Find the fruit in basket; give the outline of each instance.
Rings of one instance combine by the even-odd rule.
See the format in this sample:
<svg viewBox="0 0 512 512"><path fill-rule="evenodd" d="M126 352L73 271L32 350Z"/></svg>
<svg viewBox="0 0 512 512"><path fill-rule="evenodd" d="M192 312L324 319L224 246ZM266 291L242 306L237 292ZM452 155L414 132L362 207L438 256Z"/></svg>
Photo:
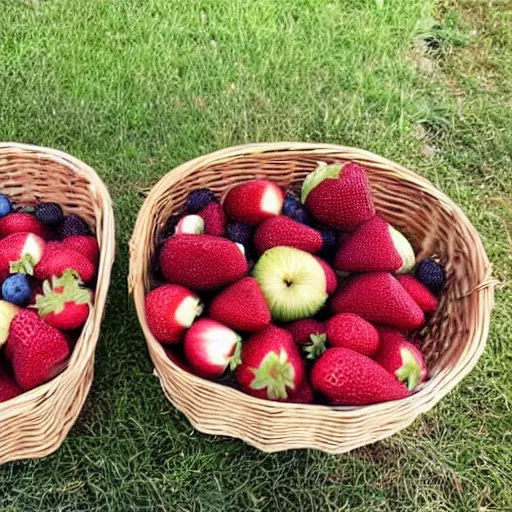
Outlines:
<svg viewBox="0 0 512 512"><path fill-rule="evenodd" d="M199 189L191 192L188 196L185 203L185 211L192 213L197 213L205 207L212 202L217 201L217 199L214 192L208 189Z"/></svg>
<svg viewBox="0 0 512 512"><path fill-rule="evenodd" d="M403 333L396 329L391 328L379 327L380 347L374 359L378 363L388 371L393 374L401 381L412 391L421 383L426 380L427 374L427 367L423 356L420 350L413 344L407 340Z"/></svg>
<svg viewBox="0 0 512 512"><path fill-rule="evenodd" d="M252 335L242 348L241 358L242 362L235 372L236 379L244 391L254 396L274 400L286 400L294 391L299 389L304 382L305 370L298 348L289 332L274 325L271 325L264 330Z"/></svg>
<svg viewBox="0 0 512 512"><path fill-rule="evenodd" d="M55 226L62 222L63 218L63 213L62 209L60 205L56 203L41 203L36 206L35 211L35 215L36 219L46 225L51 226Z"/></svg>
<svg viewBox="0 0 512 512"><path fill-rule="evenodd" d="M411 271L415 263L415 254L408 240L397 230L378 216L375 216L357 228L344 242L336 254L335 263L336 269L346 272L359 272L382 271L404 273Z"/></svg>
<svg viewBox="0 0 512 512"><path fill-rule="evenodd" d="M204 318L196 321L186 333L184 341L184 351L186 359L195 372L199 375L206 378L215 378L221 376L229 366L232 371L240 364L241 338L236 332L217 321L208 318Z"/></svg>
<svg viewBox="0 0 512 512"><path fill-rule="evenodd" d="M258 331L263 329L269 325L271 321L271 314L264 297L255 278L251 277L245 277L224 289L212 300L209 310L209 316L213 319L224 324L233 329L240 331Z"/></svg>
<svg viewBox="0 0 512 512"><path fill-rule="evenodd" d="M17 306L4 300L0 300L0 348L4 345L7 340L9 333L12 320L21 309Z"/></svg>
<svg viewBox="0 0 512 512"><path fill-rule="evenodd" d="M374 356L379 346L379 338L378 333L375 327L360 316L350 313L341 313L331 317L326 323L326 332L328 341L331 346L347 348L370 357Z"/></svg>
<svg viewBox="0 0 512 512"><path fill-rule="evenodd" d="M423 312L392 274L384 272L374 272L366 274L357 275L348 280L345 285L340 288L333 297L331 306L334 313L353 313L362 317L367 321L399 328L406 330L420 328L425 322L425 317Z"/></svg>
<svg viewBox="0 0 512 512"><path fill-rule="evenodd" d="M31 295L32 291L31 285L29 280L25 274L12 274L3 281L1 289L3 299L16 305L22 305L28 301Z"/></svg>
<svg viewBox="0 0 512 512"><path fill-rule="evenodd" d="M197 295L186 288L178 285L168 284L159 287L148 293L145 298L145 307L146 319L149 329L158 341L168 344L177 343L186 329L190 327L194 321L196 317L200 315L203 309L200 299Z"/></svg>
<svg viewBox="0 0 512 512"><path fill-rule="evenodd" d="M72 249L80 253L96 266L98 264L99 256L100 252L98 242L94 236L82 235L75 235L64 238L62 242L63 245Z"/></svg>
<svg viewBox="0 0 512 512"><path fill-rule="evenodd" d="M183 234L174 236L165 241L161 250L159 259L160 267L165 278L168 282L199 290L216 289L236 281L248 273L248 265L246 259L235 243L227 239L206 234L194 235Z"/></svg>
<svg viewBox="0 0 512 512"><path fill-rule="evenodd" d="M7 196L0 194L0 217L3 217L7 215L12 212L12 204L10 200Z"/></svg>
<svg viewBox="0 0 512 512"><path fill-rule="evenodd" d="M263 254L266 251L274 247L282 246L293 247L309 253L317 253L322 247L323 243L323 239L318 231L285 216L276 216L262 222L257 228L254 235L254 244L259 254Z"/></svg>
<svg viewBox="0 0 512 512"><path fill-rule="evenodd" d="M305 354L307 359L315 359L323 353L326 349L325 344L326 340L325 327L323 323L316 320L308 318L309 319L301 319L286 325L285 328L291 333L294 340L302 349Z"/></svg>
<svg viewBox="0 0 512 512"><path fill-rule="evenodd" d="M315 260L321 265L325 275L326 281L326 292L329 296L334 293L338 286L338 277L336 273L324 259L315 256Z"/></svg>
<svg viewBox="0 0 512 512"><path fill-rule="evenodd" d="M60 330L72 330L76 329L84 324L88 317L92 303L92 293L90 289L85 288L75 272L71 270L66 270L59 279L54 275L50 281L46 280L43 284L42 289L43 293L36 296L35 306L41 318L48 324Z"/></svg>
<svg viewBox="0 0 512 512"><path fill-rule="evenodd" d="M314 391L307 379L304 380L298 391L292 394L287 401L291 403L310 404L314 403Z"/></svg>
<svg viewBox="0 0 512 512"><path fill-rule="evenodd" d="M4 364L0 363L0 403L11 399L21 394L24 391L19 387L11 374L10 369Z"/></svg>
<svg viewBox="0 0 512 512"><path fill-rule="evenodd" d="M79 217L75 215L65 215L59 227L59 233L62 238L78 235L90 235L90 230L87 224Z"/></svg>
<svg viewBox="0 0 512 512"><path fill-rule="evenodd" d="M252 225L256 225L266 219L279 215L282 211L284 200L284 194L281 188L271 181L261 179L249 181L236 186L229 191L225 198L223 205L226 213L230 219Z"/></svg>
<svg viewBox="0 0 512 512"><path fill-rule="evenodd" d="M302 185L301 199L310 213L319 221L333 228L348 232L352 231L375 215L375 209L369 184L365 169L357 164L353 163L348 163L343 166L339 164L329 165L321 165L312 173L307 176Z"/></svg>
<svg viewBox="0 0 512 512"><path fill-rule="evenodd" d="M47 232L45 226L32 215L27 213L15 212L0 218L0 237L6 237L15 233L32 233L42 238L47 237Z"/></svg>
<svg viewBox="0 0 512 512"><path fill-rule="evenodd" d="M320 310L327 298L325 273L319 262L309 253L290 247L275 247L265 252L259 259L254 268L253 273L262 291L273 318L282 321L291 321L312 316Z"/></svg>
<svg viewBox="0 0 512 512"><path fill-rule="evenodd" d="M436 310L438 303L438 299L434 296L430 290L413 276L409 274L397 276L398 281L411 296L422 310L426 313L432 313Z"/></svg>
<svg viewBox="0 0 512 512"><path fill-rule="evenodd" d="M229 224L228 224L226 229L228 238L234 242L244 245L248 244L251 240L254 232L254 227L240 222L234 222Z"/></svg>
<svg viewBox="0 0 512 512"><path fill-rule="evenodd" d="M0 280L3 280L10 272L21 273L26 273L30 275L34 274L34 266L39 263L43 255L45 248L45 241L37 235L30 233L13 233L0 241Z"/></svg>
<svg viewBox="0 0 512 512"><path fill-rule="evenodd" d="M283 214L292 219L296 221L306 225L310 224L311 220L310 216L298 198L292 194L288 193L285 197L283 205Z"/></svg>
<svg viewBox="0 0 512 512"><path fill-rule="evenodd" d="M96 268L94 264L82 254L60 242L51 242L46 245L45 250L41 259L35 267L34 275L38 279L42 281L53 278L51 276L61 276L66 270L70 269L75 271L79 274L81 281L86 283L92 280L96 272Z"/></svg>
<svg viewBox="0 0 512 512"><path fill-rule="evenodd" d="M200 234L204 233L205 229L205 222L201 216L194 214L190 214L182 217L177 223L173 234Z"/></svg>
<svg viewBox="0 0 512 512"><path fill-rule="evenodd" d="M65 337L60 331L41 320L36 313L22 308L12 321L7 342L7 347L16 381L23 390L30 390L59 374L65 366L69 355L69 347Z"/></svg>
<svg viewBox="0 0 512 512"><path fill-rule="evenodd" d="M417 279L430 289L433 293L439 293L443 288L445 280L445 272L443 266L431 258L427 258L419 263L416 269L415 276L416 274Z"/></svg>
<svg viewBox="0 0 512 512"><path fill-rule="evenodd" d="M410 394L407 388L379 364L368 357L346 348L335 347L327 350L314 364L311 374L312 387L325 396L330 403L337 405L359 406L405 398Z"/></svg>
<svg viewBox="0 0 512 512"><path fill-rule="evenodd" d="M204 232L211 235L222 236L225 232L227 219L222 206L216 202L210 202L208 205L198 212L198 215L204 220Z"/></svg>

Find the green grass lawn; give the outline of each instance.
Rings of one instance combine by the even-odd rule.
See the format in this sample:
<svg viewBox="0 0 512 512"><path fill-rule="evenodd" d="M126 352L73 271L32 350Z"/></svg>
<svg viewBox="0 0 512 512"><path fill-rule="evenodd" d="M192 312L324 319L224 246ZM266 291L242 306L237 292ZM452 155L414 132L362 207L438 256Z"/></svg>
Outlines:
<svg viewBox="0 0 512 512"><path fill-rule="evenodd" d="M0 140L15 140L63 149L93 166L109 186L115 205L118 250L108 307L97 353L95 382L82 414L59 451L45 460L9 463L0 468L0 511L150 510L189 511L433 511L512 511L512 293L507 285L512 277L511 250L512 204L512 8L506 0L444 0L350 0L3 0L0 10ZM127 242L146 191L166 172L183 161L222 147L248 142L284 140L316 141L358 146L380 154L422 173L460 204L481 234L502 286L499 290L487 349L474 372L433 410L404 431L386 441L337 457L308 450L265 455L235 440L201 435L167 402L158 385L126 286L128 263Z"/></svg>

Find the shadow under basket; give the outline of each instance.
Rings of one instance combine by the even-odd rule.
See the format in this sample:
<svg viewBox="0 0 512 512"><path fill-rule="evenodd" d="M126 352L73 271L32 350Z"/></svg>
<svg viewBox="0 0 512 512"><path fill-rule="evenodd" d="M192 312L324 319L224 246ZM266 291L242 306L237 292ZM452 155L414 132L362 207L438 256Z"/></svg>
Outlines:
<svg viewBox="0 0 512 512"><path fill-rule="evenodd" d="M165 175L153 188L140 211L130 244L130 289L155 368L166 396L200 432L239 438L264 451L271 452L300 448L313 448L332 453L342 453L388 437L411 424L418 415L430 409L457 385L473 368L481 355L487 338L494 295L494 285L489 262L477 232L457 205L425 179L403 167L376 155L359 149L332 145L300 143L250 144L226 149L187 162ZM222 198L232 186L257 178L270 179L285 188L299 188L304 178L322 162L329 164L356 161L367 168L378 213L407 236L414 246L418 261L433 255L446 267L447 281L437 312L431 317L424 333L422 350L428 362L430 377L414 395L402 400L360 407L334 407L273 402L254 398L235 389L197 377L183 370L167 357L162 346L149 331L145 316L144 298L150 287L152 262L156 253L158 240L168 218L181 209L189 192L199 188L210 188Z"/></svg>
<svg viewBox="0 0 512 512"><path fill-rule="evenodd" d="M60 204L66 214L76 214L86 221L96 234L100 250L100 257L94 305L77 341L65 370L50 381L9 401L0 403L0 464L9 461L47 456L59 448L79 414L92 384L95 349L105 308L115 250L115 233L113 212L110 197L105 186L93 169L77 159L57 150L15 143L0 143L0 192L8 196L18 205L33 206L40 202L55 202Z"/></svg>

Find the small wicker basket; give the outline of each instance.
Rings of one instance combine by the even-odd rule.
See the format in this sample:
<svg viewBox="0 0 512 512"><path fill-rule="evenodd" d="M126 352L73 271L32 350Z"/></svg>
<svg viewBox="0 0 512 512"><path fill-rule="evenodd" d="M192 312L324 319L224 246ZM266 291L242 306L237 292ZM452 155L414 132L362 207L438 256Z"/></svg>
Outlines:
<svg viewBox="0 0 512 512"><path fill-rule="evenodd" d="M248 145L221 150L185 163L163 177L151 191L140 211L130 244L130 289L133 294L137 312L157 374L167 397L200 432L237 437L264 451L270 452L298 448L314 448L331 453L341 453L388 437L411 424L418 415L430 409L461 381L476 364L485 346L493 303L495 282L491 277L491 268L478 234L458 206L426 180L407 169L369 152L335 145L296 143L277 143ZM433 255L444 264L447 272L447 283L438 310L432 317L426 330L422 349L428 361L431 377L417 393L407 399L362 407L332 407L271 402L254 398L235 389L205 380L184 371L169 359L148 328L145 316L144 297L150 286L150 270L160 233L170 215L180 210L189 192L202 187L210 188L222 197L232 186L257 177L265 177L284 187L298 187L308 173L314 170L320 162L332 163L356 160L367 168L378 212L411 240L420 259Z"/></svg>
<svg viewBox="0 0 512 512"><path fill-rule="evenodd" d="M15 143L0 143L0 192L9 196L15 203L28 206L41 202L58 202L66 214L77 214L94 229L101 251L94 305L75 347L67 368L59 375L47 383L6 402L0 403L0 463L14 460L43 457L58 449L77 418L89 391L93 378L94 355L106 302L115 250L115 233L113 212L110 197L105 186L94 170L77 159L57 150Z"/></svg>

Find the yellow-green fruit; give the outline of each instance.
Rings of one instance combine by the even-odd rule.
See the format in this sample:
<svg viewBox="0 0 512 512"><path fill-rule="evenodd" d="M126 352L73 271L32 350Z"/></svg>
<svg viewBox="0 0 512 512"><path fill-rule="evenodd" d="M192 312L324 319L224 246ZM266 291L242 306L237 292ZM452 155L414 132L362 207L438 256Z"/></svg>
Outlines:
<svg viewBox="0 0 512 512"><path fill-rule="evenodd" d="M0 300L0 347L6 342L8 337L11 323L15 315L19 312L20 308L13 304L4 300Z"/></svg>

